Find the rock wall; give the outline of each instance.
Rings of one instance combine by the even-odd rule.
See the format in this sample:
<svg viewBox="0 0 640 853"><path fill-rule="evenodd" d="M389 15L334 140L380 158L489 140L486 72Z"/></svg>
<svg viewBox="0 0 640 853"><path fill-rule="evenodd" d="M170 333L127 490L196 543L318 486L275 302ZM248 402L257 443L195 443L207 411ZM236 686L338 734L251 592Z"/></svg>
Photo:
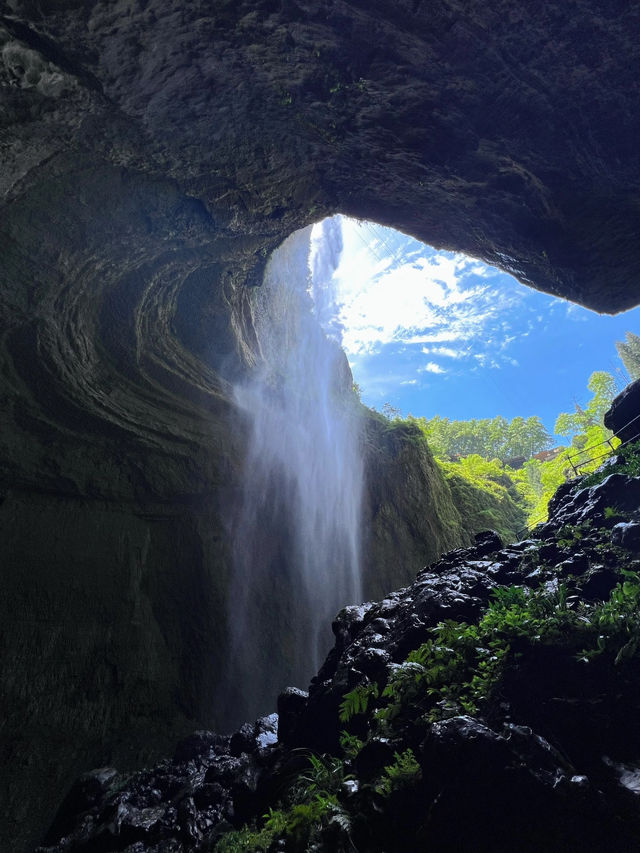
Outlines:
<svg viewBox="0 0 640 853"><path fill-rule="evenodd" d="M230 569L219 508L234 503L243 442L242 429L229 429L229 379L252 365L255 349L246 287L259 283L268 253L292 231L327 214L342 212L398 227L437 246L463 250L516 274L522 281L604 311L617 311L640 300L636 144L640 112L635 84L637 9L621 0L528 3L437 0L221 0L212 7L192 0L149 0L145 2L7 0L0 13L0 452L3 696L8 706L2 748L20 772L3 780L8 824L0 846L20 849L28 793L39 804L29 819L46 821L50 780L68 780L92 754L91 763L157 746L174 729L207 713L213 689L209 673L222 653L220 611Z"/></svg>
<svg viewBox="0 0 640 853"><path fill-rule="evenodd" d="M407 424L397 425L380 416L368 416L365 429L365 489L363 513L364 543L363 565L365 598L370 599L386 594L400 583L410 583L418 568L433 561L446 551L472 542L474 529L472 520L463 517L419 429Z"/></svg>

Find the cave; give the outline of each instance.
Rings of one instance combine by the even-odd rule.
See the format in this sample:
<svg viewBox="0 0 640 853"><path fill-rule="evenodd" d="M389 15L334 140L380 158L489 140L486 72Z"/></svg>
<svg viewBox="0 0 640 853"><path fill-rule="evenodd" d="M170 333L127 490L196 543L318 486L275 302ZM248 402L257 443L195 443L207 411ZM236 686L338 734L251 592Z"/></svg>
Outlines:
<svg viewBox="0 0 640 853"><path fill-rule="evenodd" d="M520 282L601 312L616 313L640 303L639 115L637 78L639 11L622 0L525 3L440 0L253 0L133 0L114 4L108 0L9 0L0 14L1 160L0 367L0 488L3 735L3 849L22 850L41 838L65 789L80 771L112 762L136 768L161 755L179 737L210 722L227 629L223 608L232 569L221 509L237 498L244 436L231 428L231 383L256 362L256 337L249 299L273 250L295 231L336 213L389 225L436 247L461 251L513 274ZM429 522L435 557L448 546Z"/></svg>

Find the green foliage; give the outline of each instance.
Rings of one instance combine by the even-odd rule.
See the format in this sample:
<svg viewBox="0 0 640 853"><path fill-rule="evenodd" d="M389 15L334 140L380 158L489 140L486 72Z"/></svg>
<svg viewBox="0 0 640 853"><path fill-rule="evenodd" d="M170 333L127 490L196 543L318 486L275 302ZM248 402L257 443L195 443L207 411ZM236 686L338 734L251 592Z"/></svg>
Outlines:
<svg viewBox="0 0 640 853"><path fill-rule="evenodd" d="M595 471L582 482L585 487L595 485L599 483L608 476L613 473L619 473L626 474L633 477L640 477L640 441L620 447L617 453L617 460L615 464L606 466L604 469Z"/></svg>
<svg viewBox="0 0 640 853"><path fill-rule="evenodd" d="M340 735L340 746L347 758L352 759L358 755L364 744L362 740L356 736L345 731L342 731Z"/></svg>
<svg viewBox="0 0 640 853"><path fill-rule="evenodd" d="M584 649L579 656L581 660L588 661L605 653L614 657L614 664L618 666L635 658L640 650L640 573L623 571L624 580L617 584L612 592L608 601L594 607L590 617L591 637L591 646Z"/></svg>
<svg viewBox="0 0 640 853"><path fill-rule="evenodd" d="M394 792L416 783L421 777L421 769L416 759L412 749L409 748L401 753L395 752L394 755L395 760L393 764L386 766L384 769L382 778L376 786L376 791L383 796L388 797Z"/></svg>
<svg viewBox="0 0 640 853"><path fill-rule="evenodd" d="M491 714L498 705L501 684L506 671L516 666L535 646L553 646L559 653L587 662L606 655L611 665L620 666L640 656L640 574L622 571L624 578L615 588L606 603L578 603L563 583L531 591L525 587L498 587L477 625L449 620L440 623L431 631L432 637L409 655L403 664L393 666L386 685L370 715L370 729L373 734L396 737L414 720L434 721L459 714ZM388 794L403 780L413 779L417 766L403 753L378 784L378 792ZM575 540L583 531L573 528L564 532Z"/></svg>
<svg viewBox="0 0 640 853"><path fill-rule="evenodd" d="M578 436L585 435L591 426L604 428L603 422L604 416L617 392L615 378L610 374L604 371L597 371L592 373L588 381L588 389L594 394L585 409L576 404L574 413L561 413L557 418L554 430L558 435L567 436L571 435ZM605 438L610 437L612 433L605 429Z"/></svg>
<svg viewBox="0 0 640 853"><path fill-rule="evenodd" d="M616 348L621 359L632 381L640 378L640 337L631 332L627 332L625 342L616 342Z"/></svg>
<svg viewBox="0 0 640 853"><path fill-rule="evenodd" d="M346 775L344 762L332 756L319 756L311 754L309 758L309 768L298 775L294 781L282 807L278 809L271 808L263 817L264 822L262 828L246 827L226 834L217 842L216 853L238 853L243 850L252 853L267 853L279 838L286 838L287 850L303 852L329 827L348 838L351 822L350 816L338 798L344 782L351 777Z"/></svg>
<svg viewBox="0 0 640 853"><path fill-rule="evenodd" d="M284 826L281 819L282 813L270 810L269 819L263 828L259 830L248 826L225 834L218 841L215 848L216 853L267 853L276 837L280 834ZM282 829L276 829L275 826L282 827Z"/></svg>
<svg viewBox="0 0 640 853"><path fill-rule="evenodd" d="M488 460L474 453L456 462L447 462L437 457L436 461L451 489L455 504L467 525L475 532L489 528L496 529L505 541L513 541L526 522L528 508L522 495L517 486L515 472L504 466L497 460Z"/></svg>
<svg viewBox="0 0 640 853"><path fill-rule="evenodd" d="M322 757L312 754L309 758L310 767L305 771L299 774L293 786L294 798L298 801L307 801L316 796L329 797L339 792L342 785L346 779L344 762L338 758L327 755Z"/></svg>
<svg viewBox="0 0 640 853"><path fill-rule="evenodd" d="M354 715L359 714L366 713L370 697L378 697L378 685L374 683L369 685L359 685L352 691L345 695L339 709L339 718L341 722L348 722Z"/></svg>
<svg viewBox="0 0 640 853"><path fill-rule="evenodd" d="M457 421L437 416L430 419L420 418L414 419L426 435L429 444L435 454L442 457L466 456L476 454L488 459L497 459L503 462L512 457L522 456L528 459L535 453L550 446L553 441L539 417L534 416L527 418L517 417L510 421L501 416L490 419L473 419L466 421Z"/></svg>
<svg viewBox="0 0 640 853"><path fill-rule="evenodd" d="M604 507L604 518L607 519L621 518L624 517L624 513L616 507L610 506Z"/></svg>

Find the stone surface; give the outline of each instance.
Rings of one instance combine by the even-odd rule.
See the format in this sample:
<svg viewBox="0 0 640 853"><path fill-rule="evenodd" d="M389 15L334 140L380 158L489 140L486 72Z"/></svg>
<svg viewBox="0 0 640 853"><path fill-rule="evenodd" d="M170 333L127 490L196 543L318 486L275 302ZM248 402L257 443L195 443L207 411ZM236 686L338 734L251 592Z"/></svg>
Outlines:
<svg viewBox="0 0 640 853"><path fill-rule="evenodd" d="M624 442L636 440L640 437L640 379L630 384L614 399L610 408L604 415L604 424L610 429Z"/></svg>
<svg viewBox="0 0 640 853"><path fill-rule="evenodd" d="M629 853L636 849L640 820L637 757L640 702L637 647L624 662L602 654L585 662L580 631L572 642L523 638L501 674L497 691L474 714L451 711L434 720L424 714L426 696L418 691L398 713L384 735L379 735L371 708L339 722L338 709L345 694L358 686L378 687L379 708L384 708L384 689L402 668L421 667L405 660L408 653L433 636L432 628L447 618L475 623L504 575L510 584L559 593L559 579L568 589L565 607L580 608L581 602L606 601L613 586L640 569L636 550L601 520L594 491L576 482L547 524L536 529L534 538L505 547L491 530L477 537L475 546L450 552L420 573L413 583L382 600L343 609L334 622L335 645L307 693L290 688L278 700L281 715L280 739L256 749L256 732L273 730L277 715L243 726L228 739L200 731L180 744L173 759L125 780L104 769L81 777L67 797L40 853L110 853L136 841L144 846L130 849L186 852L212 849L221 835L274 809L298 776L313 796L314 777L309 756L326 769L334 756L342 756L347 781L336 795L349 816L349 837L335 836L331 821L325 824L318 849L397 853L412 850L511 852L515 845L526 853L580 851ZM579 504L585 491L594 516L582 517L579 547L566 545L565 503ZM414 769L398 787L385 792L380 781L408 748L414 752ZM343 729L365 741L352 759L342 751L337 738ZM268 849L311 850L292 833ZM589 578L608 571L614 582L597 590ZM611 476L600 487L611 491ZM375 659L378 669L362 667ZM599 560L612 562L605 571Z"/></svg>
<svg viewBox="0 0 640 853"><path fill-rule="evenodd" d="M7 0L0 12L0 481L2 689L7 705L2 747L12 778L3 773L1 847L17 849L53 815L52 787L69 785L78 771L97 765L139 766L193 727L212 725L216 678L225 650L224 604L231 564L223 515L236 503L245 427L234 415L229 384L259 357L247 285L259 284L269 252L294 230L337 211L391 225L441 247L460 249L514 273L523 281L606 312L620 310L640 300L638 186L637 8L620 0L529 3L379 0L364 4L347 0L222 0L212 8L194 0L150 0L146 2ZM413 516L395 543L389 531L409 509L419 483L414 478L401 502L381 508L379 554L410 543L410 527L447 549L454 543L444 521ZM398 569L409 578L417 563L433 559L420 544L381 579L376 595Z"/></svg>

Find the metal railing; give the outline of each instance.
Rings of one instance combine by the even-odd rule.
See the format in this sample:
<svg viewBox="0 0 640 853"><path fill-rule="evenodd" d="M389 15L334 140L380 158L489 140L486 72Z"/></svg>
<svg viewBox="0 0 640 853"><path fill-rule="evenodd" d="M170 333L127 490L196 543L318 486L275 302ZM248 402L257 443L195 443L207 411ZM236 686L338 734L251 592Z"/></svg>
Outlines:
<svg viewBox="0 0 640 853"><path fill-rule="evenodd" d="M571 467L572 475L567 477L568 481L580 475L580 469L586 465L608 457L613 453L617 452L623 447L640 439L640 414L634 417L605 440L582 450L572 455L567 455L566 459ZM618 437L620 433L624 433L633 423L637 423L637 428L632 435L617 445L613 444L612 440ZM518 533L518 539L532 530L539 524L545 521L545 517L541 517L523 528ZM607 449L602 453L590 456L575 464L574 460L585 454L603 447L607 444Z"/></svg>

